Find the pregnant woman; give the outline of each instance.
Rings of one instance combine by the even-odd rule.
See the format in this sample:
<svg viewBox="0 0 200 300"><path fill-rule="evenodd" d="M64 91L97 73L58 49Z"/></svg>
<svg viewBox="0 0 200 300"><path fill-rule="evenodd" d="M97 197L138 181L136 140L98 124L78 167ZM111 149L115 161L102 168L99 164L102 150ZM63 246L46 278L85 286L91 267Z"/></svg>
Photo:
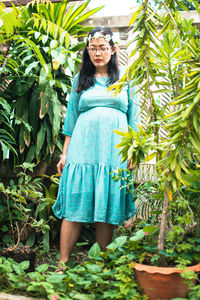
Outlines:
<svg viewBox="0 0 200 300"><path fill-rule="evenodd" d="M139 109L137 105L131 100L129 86L125 86L117 96L112 97L112 92L107 91L108 86L114 83L123 75L118 66L116 51L116 47L112 38L113 35L109 27L95 27L89 34L87 38L87 44L83 53L83 62L79 73L75 76L68 104L63 133L66 136L63 148L63 155L57 166L59 172L61 177L57 201L53 206L53 211L57 218L62 219L60 238L60 258L58 266L61 268L63 263L67 262L80 233L82 223L95 223L96 227L96 240L103 249L111 242L114 225L119 224L133 216L135 212L135 207L132 200L133 196L126 194L126 189L120 189L121 181L116 182L112 180L111 172L118 168L127 169L127 162L122 163L116 146L120 141L120 137L112 131L115 130L128 130L128 124L137 131L136 118ZM130 166L130 162L128 162L128 169Z"/></svg>

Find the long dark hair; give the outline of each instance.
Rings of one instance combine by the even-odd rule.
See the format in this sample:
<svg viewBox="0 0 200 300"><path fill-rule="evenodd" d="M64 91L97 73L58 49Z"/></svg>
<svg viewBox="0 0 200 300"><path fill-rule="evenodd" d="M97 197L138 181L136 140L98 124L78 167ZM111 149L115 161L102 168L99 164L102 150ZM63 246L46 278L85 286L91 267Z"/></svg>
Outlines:
<svg viewBox="0 0 200 300"><path fill-rule="evenodd" d="M90 59L87 48L87 47L89 43L88 41L87 44L83 52L82 59L82 63L80 71L79 80L77 90L78 93L89 88L94 85L95 66L93 64ZM111 58L108 64L108 76L109 80L108 81L108 85L112 84L118 80L119 78L119 70L117 57L116 52L111 56ZM111 36L112 38L113 34L110 28L108 27L99 26L92 29L88 36L90 35L93 37L96 32L100 32L102 35L106 36L107 34ZM113 49L114 43L111 37L111 39L109 42L110 45Z"/></svg>

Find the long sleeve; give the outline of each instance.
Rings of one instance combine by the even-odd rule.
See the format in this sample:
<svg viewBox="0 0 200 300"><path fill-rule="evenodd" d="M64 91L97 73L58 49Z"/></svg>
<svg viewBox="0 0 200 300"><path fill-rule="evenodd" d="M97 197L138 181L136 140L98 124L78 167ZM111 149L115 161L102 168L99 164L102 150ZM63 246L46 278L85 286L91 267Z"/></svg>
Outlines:
<svg viewBox="0 0 200 300"><path fill-rule="evenodd" d="M79 99L80 97L76 90L78 84L78 80L79 74L76 74L76 75L73 82L68 103L67 110L64 123L63 134L70 136L71 136L76 123L77 119L79 115Z"/></svg>
<svg viewBox="0 0 200 300"><path fill-rule="evenodd" d="M135 94L134 96L135 91L135 87L131 87L131 92L129 87L128 86L128 108L127 115L128 123L135 131L139 130L137 124L140 124L141 120L140 119L140 115L138 115L139 111L140 111L139 102L138 94Z"/></svg>

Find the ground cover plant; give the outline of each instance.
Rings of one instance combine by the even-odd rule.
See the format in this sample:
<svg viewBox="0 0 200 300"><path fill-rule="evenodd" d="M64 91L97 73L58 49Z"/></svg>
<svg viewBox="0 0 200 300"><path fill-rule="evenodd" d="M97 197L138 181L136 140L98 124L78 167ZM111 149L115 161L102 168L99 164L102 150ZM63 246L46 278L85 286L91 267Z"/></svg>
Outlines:
<svg viewBox="0 0 200 300"><path fill-rule="evenodd" d="M94 244L88 253L88 258L77 264L72 258L66 265L66 269L63 275L56 274L55 269L57 268L56 263L52 264L42 264L36 267L34 272L25 273L29 263L26 261L18 264L10 258L6 259L3 257L0 258L1 289L8 292L23 293L33 296L39 296L48 299L122 299L148 299L141 292L134 279L133 262L134 254L127 253L123 246L127 240L127 236L122 236L115 239L109 246L105 252L101 252L100 248L98 244Z"/></svg>

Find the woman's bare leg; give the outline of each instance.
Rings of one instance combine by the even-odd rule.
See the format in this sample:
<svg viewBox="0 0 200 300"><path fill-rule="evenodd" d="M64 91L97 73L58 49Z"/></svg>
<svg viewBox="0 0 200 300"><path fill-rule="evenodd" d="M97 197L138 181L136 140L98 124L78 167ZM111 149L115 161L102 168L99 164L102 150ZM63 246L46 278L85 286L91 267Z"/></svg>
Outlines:
<svg viewBox="0 0 200 300"><path fill-rule="evenodd" d="M115 226L116 225L108 224L110 223L97 222L96 225L96 240L97 241L101 248L105 250L109 243L110 244L112 242L113 230Z"/></svg>
<svg viewBox="0 0 200 300"><path fill-rule="evenodd" d="M60 252L59 267L61 266L60 262L64 262L64 263L68 261L75 245L78 240L80 233L82 225L82 223L78 222L73 222L63 219L61 227L60 238Z"/></svg>

